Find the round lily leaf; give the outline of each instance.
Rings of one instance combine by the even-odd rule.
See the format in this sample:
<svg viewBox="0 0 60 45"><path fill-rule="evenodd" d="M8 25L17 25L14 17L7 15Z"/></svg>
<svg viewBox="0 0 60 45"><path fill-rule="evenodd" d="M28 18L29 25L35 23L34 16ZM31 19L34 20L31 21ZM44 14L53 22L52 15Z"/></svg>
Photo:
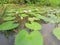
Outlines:
<svg viewBox="0 0 60 45"><path fill-rule="evenodd" d="M4 19L5 21L14 20L16 18L14 17L5 17Z"/></svg>
<svg viewBox="0 0 60 45"><path fill-rule="evenodd" d="M16 15L13 13L8 13L5 15L10 16L11 16L11 17Z"/></svg>
<svg viewBox="0 0 60 45"><path fill-rule="evenodd" d="M40 20L40 19L35 17L31 18L32 17L28 18L29 21Z"/></svg>
<svg viewBox="0 0 60 45"><path fill-rule="evenodd" d="M17 10L17 12L22 13L23 13L23 10L25 9L21 8Z"/></svg>
<svg viewBox="0 0 60 45"><path fill-rule="evenodd" d="M31 25L30 23L26 23L25 26L30 29L35 30L41 30L42 27L39 23L35 22L31 22Z"/></svg>
<svg viewBox="0 0 60 45"><path fill-rule="evenodd" d="M39 14L35 14L37 15L33 15L38 19L42 19L44 17Z"/></svg>
<svg viewBox="0 0 60 45"><path fill-rule="evenodd" d="M14 9L11 9L7 10L7 12L16 12L16 10Z"/></svg>
<svg viewBox="0 0 60 45"><path fill-rule="evenodd" d="M29 21L34 21L36 19L34 18L28 18Z"/></svg>
<svg viewBox="0 0 60 45"><path fill-rule="evenodd" d="M31 34L28 34L27 31L23 30L21 31L17 34L17 35L15 39L15 43L13 44L18 45L43 45L43 38L40 32L36 31L31 32Z"/></svg>
<svg viewBox="0 0 60 45"><path fill-rule="evenodd" d="M58 39L60 40L60 28L55 28L53 32L53 33L57 38Z"/></svg>
<svg viewBox="0 0 60 45"><path fill-rule="evenodd" d="M29 15L23 13L23 14L18 15L21 17L25 17Z"/></svg>
<svg viewBox="0 0 60 45"><path fill-rule="evenodd" d="M13 29L19 26L19 24L17 23L12 22L14 21L8 21L10 22L5 22L0 25L0 31L7 30Z"/></svg>

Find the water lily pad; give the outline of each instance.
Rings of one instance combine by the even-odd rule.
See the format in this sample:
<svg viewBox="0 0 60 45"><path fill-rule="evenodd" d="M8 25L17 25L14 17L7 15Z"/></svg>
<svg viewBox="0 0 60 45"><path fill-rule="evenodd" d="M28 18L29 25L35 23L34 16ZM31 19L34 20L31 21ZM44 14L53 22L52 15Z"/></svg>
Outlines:
<svg viewBox="0 0 60 45"><path fill-rule="evenodd" d="M5 17L4 19L5 21L14 20L16 18L14 17Z"/></svg>
<svg viewBox="0 0 60 45"><path fill-rule="evenodd" d="M13 17L14 16L16 15L13 13L9 13L5 14L5 15Z"/></svg>
<svg viewBox="0 0 60 45"><path fill-rule="evenodd" d="M36 31L31 32L31 34L28 34L27 31L23 30L21 31L17 34L17 35L15 39L15 43L13 44L18 45L43 45L43 38L40 32Z"/></svg>
<svg viewBox="0 0 60 45"><path fill-rule="evenodd" d="M35 30L41 30L42 26L38 23L37 22L33 22L30 24L31 23L26 23L25 26L30 29Z"/></svg>
<svg viewBox="0 0 60 45"><path fill-rule="evenodd" d="M29 17L28 19L29 21L40 20L39 18L33 17L34 18Z"/></svg>
<svg viewBox="0 0 60 45"><path fill-rule="evenodd" d="M6 11L8 12L16 12L16 9L10 9L8 10Z"/></svg>
<svg viewBox="0 0 60 45"><path fill-rule="evenodd" d="M55 28L53 32L53 33L57 38L58 39L60 40L60 28Z"/></svg>
<svg viewBox="0 0 60 45"><path fill-rule="evenodd" d="M13 29L19 26L19 24L17 23L12 22L14 21L8 21L10 22L5 22L0 25L0 31L7 30Z"/></svg>
<svg viewBox="0 0 60 45"><path fill-rule="evenodd" d="M18 15L21 17L25 17L29 15L23 13L23 14Z"/></svg>

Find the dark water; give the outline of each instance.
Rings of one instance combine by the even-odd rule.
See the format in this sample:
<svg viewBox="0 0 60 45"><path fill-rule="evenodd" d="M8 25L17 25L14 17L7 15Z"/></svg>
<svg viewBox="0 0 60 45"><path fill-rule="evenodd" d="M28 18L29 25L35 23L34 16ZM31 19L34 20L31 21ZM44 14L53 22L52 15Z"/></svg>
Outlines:
<svg viewBox="0 0 60 45"><path fill-rule="evenodd" d="M14 45L14 36L10 36L8 40L9 40L9 45Z"/></svg>
<svg viewBox="0 0 60 45"><path fill-rule="evenodd" d="M50 23L46 24L43 24L43 26L42 31L41 31L44 38L44 45L60 45L60 41L52 34L53 29L55 28L55 25ZM0 33L0 45L14 45L14 35L10 35L8 39L3 35L5 34Z"/></svg>
<svg viewBox="0 0 60 45"><path fill-rule="evenodd" d="M12 35L9 35L8 39L3 33L0 33L0 45L14 45L14 37L16 36Z"/></svg>
<svg viewBox="0 0 60 45"><path fill-rule="evenodd" d="M7 43L9 43L7 38L3 35L5 34L0 33L0 45L10 45Z"/></svg>

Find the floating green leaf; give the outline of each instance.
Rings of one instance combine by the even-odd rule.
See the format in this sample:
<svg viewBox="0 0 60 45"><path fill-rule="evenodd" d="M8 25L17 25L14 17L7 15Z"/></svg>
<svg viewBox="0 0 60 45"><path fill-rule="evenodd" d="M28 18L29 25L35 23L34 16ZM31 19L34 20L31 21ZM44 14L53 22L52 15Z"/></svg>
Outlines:
<svg viewBox="0 0 60 45"><path fill-rule="evenodd" d="M41 30L42 27L39 23L35 22L31 22L31 25L30 23L26 23L25 26L30 29L35 30Z"/></svg>
<svg viewBox="0 0 60 45"><path fill-rule="evenodd" d="M58 39L60 40L60 28L55 28L53 32L53 33L57 38Z"/></svg>
<svg viewBox="0 0 60 45"><path fill-rule="evenodd" d="M21 8L17 10L17 12L22 13L23 13L23 10L25 9Z"/></svg>
<svg viewBox="0 0 60 45"><path fill-rule="evenodd" d="M17 34L17 35L15 39L15 45L43 45L43 38L41 34L42 33L37 32L39 31L34 31L30 33L32 34L28 34L27 31L23 30L21 31Z"/></svg>
<svg viewBox="0 0 60 45"><path fill-rule="evenodd" d="M33 17L34 18L29 17L28 19L29 21L40 20L39 18Z"/></svg>
<svg viewBox="0 0 60 45"><path fill-rule="evenodd" d="M14 9L11 9L7 10L7 12L16 12L16 10Z"/></svg>
<svg viewBox="0 0 60 45"><path fill-rule="evenodd" d="M5 22L0 25L0 31L7 30L13 29L17 27L18 27L19 24L17 23L12 22L14 21L8 21L10 22Z"/></svg>
<svg viewBox="0 0 60 45"><path fill-rule="evenodd" d="M23 13L23 14L18 15L21 17L25 17L29 15Z"/></svg>
<svg viewBox="0 0 60 45"><path fill-rule="evenodd" d="M8 17L5 17L4 19L5 21L14 20L16 18L14 17L10 17L12 16Z"/></svg>
<svg viewBox="0 0 60 45"><path fill-rule="evenodd" d="M15 16L15 13L6 13L8 14L4 14L7 16Z"/></svg>

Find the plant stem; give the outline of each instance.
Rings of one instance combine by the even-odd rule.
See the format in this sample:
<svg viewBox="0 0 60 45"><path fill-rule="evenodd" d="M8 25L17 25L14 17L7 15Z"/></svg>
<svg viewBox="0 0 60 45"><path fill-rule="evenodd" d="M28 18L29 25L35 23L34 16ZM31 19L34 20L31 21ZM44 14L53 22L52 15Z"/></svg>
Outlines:
<svg viewBox="0 0 60 45"><path fill-rule="evenodd" d="M58 23L55 23L55 28L59 27L58 26Z"/></svg>

